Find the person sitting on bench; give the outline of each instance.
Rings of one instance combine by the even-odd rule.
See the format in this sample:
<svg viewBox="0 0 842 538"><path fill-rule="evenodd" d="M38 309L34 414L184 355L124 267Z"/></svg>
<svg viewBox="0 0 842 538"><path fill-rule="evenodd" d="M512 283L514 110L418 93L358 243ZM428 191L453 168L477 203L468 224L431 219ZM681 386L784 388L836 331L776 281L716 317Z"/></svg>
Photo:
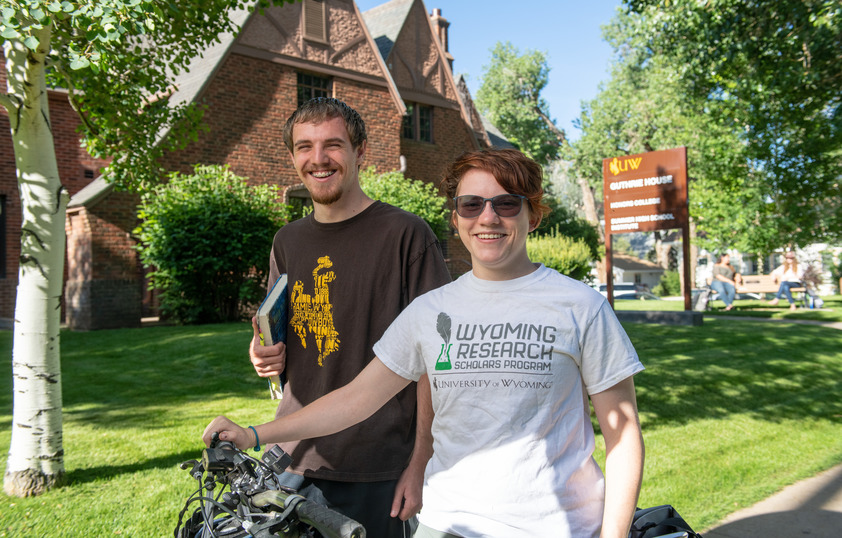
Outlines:
<svg viewBox="0 0 842 538"><path fill-rule="evenodd" d="M711 289L719 293L719 297L726 305L725 310L732 310L733 304L736 294L736 284L734 280L735 271L730 264L730 258L729 254L722 254L715 265L713 267L712 272Z"/></svg>
<svg viewBox="0 0 842 538"><path fill-rule="evenodd" d="M775 283L780 282L780 287L774 298L768 303L771 305L777 305L781 297L785 296L790 304L790 309L794 311L797 307L793 298L791 290L793 288L805 287L802 281L804 269L798 264L794 252L789 251L785 255L785 259L783 264L771 272Z"/></svg>

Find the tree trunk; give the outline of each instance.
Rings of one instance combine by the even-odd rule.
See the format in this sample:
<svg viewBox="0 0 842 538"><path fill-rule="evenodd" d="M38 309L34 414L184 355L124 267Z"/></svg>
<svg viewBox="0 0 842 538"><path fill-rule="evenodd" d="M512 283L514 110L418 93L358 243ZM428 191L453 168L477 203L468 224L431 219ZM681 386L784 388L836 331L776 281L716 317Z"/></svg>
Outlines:
<svg viewBox="0 0 842 538"><path fill-rule="evenodd" d="M665 244L664 245L663 236L660 231L654 231L654 247L656 254L656 263L666 271L670 269L670 263L669 256L670 246Z"/></svg>
<svg viewBox="0 0 842 538"><path fill-rule="evenodd" d="M586 179L582 177L577 177L577 181L580 186L582 193L582 201L585 214L586 220L595 226L598 232L600 241L604 244L606 243L606 236L603 228L600 224L594 195L592 190ZM607 282L607 268L604 260L601 259L596 262L597 278L602 282Z"/></svg>
<svg viewBox="0 0 842 538"><path fill-rule="evenodd" d="M21 250L14 328L13 363L13 416L10 447L3 489L10 495L19 497L37 495L63 482L65 476L62 442L62 403L59 335L65 248L65 213L68 197L60 182L48 109L44 62L50 39L48 27L37 33L41 44L37 52L30 51L18 41L5 41L4 46L8 78L7 89L2 101L9 113L22 207Z"/></svg>
<svg viewBox="0 0 842 538"><path fill-rule="evenodd" d="M578 177L577 180L580 186L582 192L583 206L586 218L587 221L596 226L599 234L600 241L604 243L605 241L605 234L603 229L600 225L596 203L594 195L586 179L582 177Z"/></svg>

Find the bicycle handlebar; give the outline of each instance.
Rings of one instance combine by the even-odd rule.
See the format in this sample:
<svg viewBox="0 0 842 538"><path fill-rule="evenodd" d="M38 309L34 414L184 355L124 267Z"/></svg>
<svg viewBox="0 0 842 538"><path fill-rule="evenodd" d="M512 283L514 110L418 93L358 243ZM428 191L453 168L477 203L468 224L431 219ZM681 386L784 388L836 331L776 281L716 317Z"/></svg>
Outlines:
<svg viewBox="0 0 842 538"><path fill-rule="evenodd" d="M365 538L365 531L361 524L350 518L332 510L320 504L302 498L295 506L294 510L300 521L314 527L326 538ZM278 490L268 490L257 494L252 499L253 504L258 507L265 507L271 504L285 510L288 504L288 500L295 495Z"/></svg>
<svg viewBox="0 0 842 538"><path fill-rule="evenodd" d="M296 493L283 490L276 477L291 463L291 458L276 445L266 451L259 460L238 449L230 442L220 441L215 434L210 446L202 451L201 461L191 460L180 465L182 469L190 469L190 473L200 484L200 489L188 499L181 513L174 533L177 538L191 536L207 538L204 528L216 537L215 526L240 528L247 534L235 534L241 536L313 537L311 526L324 538L366 538L365 527L352 519L316 502L309 501ZM182 529L182 519L192 502L199 502L202 507L197 509ZM209 496L217 483L223 485L214 500ZM227 486L231 492L221 495ZM280 513L269 506L280 508Z"/></svg>

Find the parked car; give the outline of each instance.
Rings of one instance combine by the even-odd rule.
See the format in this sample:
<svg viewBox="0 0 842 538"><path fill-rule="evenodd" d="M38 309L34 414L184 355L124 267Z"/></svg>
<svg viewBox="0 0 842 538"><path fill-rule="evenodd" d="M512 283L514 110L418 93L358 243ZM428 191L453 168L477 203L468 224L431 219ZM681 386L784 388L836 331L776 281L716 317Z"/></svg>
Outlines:
<svg viewBox="0 0 842 538"><path fill-rule="evenodd" d="M660 297L650 292L638 288L636 284L632 283L614 283L613 288L613 296L615 300L660 300ZM596 289L604 296L607 297L607 284L599 284Z"/></svg>

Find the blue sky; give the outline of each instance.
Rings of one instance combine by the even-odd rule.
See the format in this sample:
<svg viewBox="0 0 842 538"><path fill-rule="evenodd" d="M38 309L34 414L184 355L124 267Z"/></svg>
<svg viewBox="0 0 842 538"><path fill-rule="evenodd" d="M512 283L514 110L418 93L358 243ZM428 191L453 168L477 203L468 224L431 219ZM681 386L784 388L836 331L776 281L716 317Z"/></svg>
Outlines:
<svg viewBox="0 0 842 538"><path fill-rule="evenodd" d="M429 14L436 7L450 23L449 31L450 51L454 58L454 72L464 74L473 96L480 85L484 67L490 62L490 49L499 41L509 41L522 53L528 50L537 50L546 52L550 68L549 83L542 94L549 104L551 116L567 133L568 137L575 140L580 135L571 122L579 116L581 102L596 97L599 83L608 79L608 69L612 51L610 46L603 40L600 27L611 20L621 0L522 0L518 2L510 0L423 0ZM364 11L386 2L384 0L356 0L359 10Z"/></svg>

